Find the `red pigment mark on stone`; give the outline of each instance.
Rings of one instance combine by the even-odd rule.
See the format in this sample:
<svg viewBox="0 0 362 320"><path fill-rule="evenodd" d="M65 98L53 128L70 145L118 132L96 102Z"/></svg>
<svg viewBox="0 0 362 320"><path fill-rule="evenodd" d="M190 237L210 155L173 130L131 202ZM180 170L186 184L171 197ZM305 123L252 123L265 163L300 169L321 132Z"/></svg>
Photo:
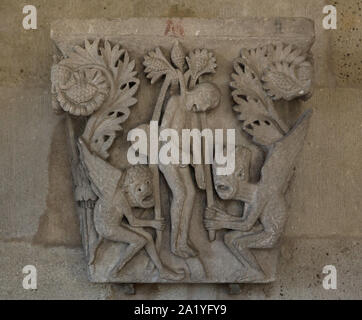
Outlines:
<svg viewBox="0 0 362 320"><path fill-rule="evenodd" d="M166 22L166 26L164 34L166 36L170 34L177 37L184 37L184 29L181 23L182 22L176 22L170 19L169 18Z"/></svg>

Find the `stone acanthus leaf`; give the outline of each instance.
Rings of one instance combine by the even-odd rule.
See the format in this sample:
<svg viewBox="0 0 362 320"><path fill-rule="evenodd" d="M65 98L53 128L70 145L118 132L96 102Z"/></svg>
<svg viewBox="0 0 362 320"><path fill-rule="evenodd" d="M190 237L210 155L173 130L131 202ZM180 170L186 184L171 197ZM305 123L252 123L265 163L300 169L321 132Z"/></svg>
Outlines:
<svg viewBox="0 0 362 320"><path fill-rule="evenodd" d="M84 131L83 137L90 145L91 150L105 159L109 156L108 150L116 137L116 133L122 129L121 125L128 117L130 113L129 108L138 101L134 96L139 86L139 81L136 77L135 61L130 59L126 50L122 49L119 44L112 46L109 41L104 41L102 46L99 38L92 42L85 40L84 47L76 46L71 54L53 66L52 71L52 83L54 96L60 107L65 111L76 116L91 116Z"/></svg>
<svg viewBox="0 0 362 320"><path fill-rule="evenodd" d="M243 49L241 53L241 58L244 63L254 70L255 74L262 82L262 86L269 96L274 100L283 99L289 101L298 97L309 96L312 84L312 65L308 58L308 54L304 53L299 49L290 44L276 43L278 44L271 44L253 49Z"/></svg>
<svg viewBox="0 0 362 320"><path fill-rule="evenodd" d="M253 136L254 141L264 145L268 145L280 139L285 133L289 131L288 127L276 112L273 101L283 99L288 101L298 97L307 97L310 93L312 78L312 65L308 58L307 54L302 54L300 50L290 45L286 45L282 43L277 43L251 49L241 49L241 56L234 61L234 72L231 76L233 81L229 84L232 88L232 96L236 104L233 108L239 114L238 119L242 121L244 131Z"/></svg>
<svg viewBox="0 0 362 320"><path fill-rule="evenodd" d="M170 63L165 57L158 46L154 51L150 51L144 58L144 62L146 77L150 79L151 83L152 84L159 80L162 76L167 75L171 78L177 78L175 70Z"/></svg>

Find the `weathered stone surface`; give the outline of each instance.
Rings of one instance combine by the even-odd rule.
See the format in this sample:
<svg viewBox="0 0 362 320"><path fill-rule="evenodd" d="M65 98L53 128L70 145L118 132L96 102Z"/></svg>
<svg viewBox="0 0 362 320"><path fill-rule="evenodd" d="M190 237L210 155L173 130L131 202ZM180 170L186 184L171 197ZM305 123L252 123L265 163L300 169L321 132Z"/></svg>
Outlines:
<svg viewBox="0 0 362 320"><path fill-rule="evenodd" d="M66 145L66 140L64 128L64 121L57 119L49 109L51 101L48 90L39 88L31 89L1 88L0 101L2 113L0 120L1 148L2 152L0 156L2 167L0 174L1 185L0 200L2 204L1 217L0 240L18 240L25 239L30 242L35 235L35 241L50 245L79 245L81 238L77 235L79 222L74 212L74 204L63 200L71 198L71 185L70 165ZM71 231L68 235L62 232L66 230Z"/></svg>
<svg viewBox="0 0 362 320"><path fill-rule="evenodd" d="M313 239L293 238L285 238L283 243L278 270L280 275L276 282L268 284L245 284L241 286L241 295L229 295L227 285L197 284L139 284L135 286L136 292L134 296L124 294L124 289L118 285L111 285L93 284L88 281L82 250L78 249L54 248L44 248L23 243L0 243L0 250L2 258L0 264L2 271L0 278L0 299L129 299L204 299L208 300L219 299L362 299L360 288L362 284L360 274L362 257L361 239L329 239L317 238ZM21 271L26 264L34 264L38 270L38 289L34 291L27 291L22 288L23 275ZM325 290L321 284L324 276L322 272L323 266L330 264L336 265L338 273L338 285L337 290Z"/></svg>
<svg viewBox="0 0 362 320"><path fill-rule="evenodd" d="M331 39L331 46L332 50L331 59L331 65L336 78L337 85L343 87L350 87L361 88L362 84L362 10L362 4L358 1L333 1L330 3L336 7L338 19L337 25L337 29L330 33Z"/></svg>
<svg viewBox="0 0 362 320"><path fill-rule="evenodd" d="M59 261L50 266L46 276L41 275L42 287L35 293L38 298L64 298L64 292L72 298L103 298L126 299L131 298L120 293L117 285L104 289L103 285L91 285L85 275L85 261L81 250L63 249L61 258L81 267L71 274L58 259L51 254L61 248L52 247L60 243L69 246L80 245L78 226L67 230L62 223L49 223L50 228L38 228L39 217L50 215L60 222L70 218L72 225L77 223L71 190L66 185L70 186L69 166L63 163L67 157L65 139L55 139L65 128L65 122L56 119L50 111L49 81L53 50L50 38L50 22L60 18L97 18L102 15L107 18L147 16L218 18L225 19L249 16L270 17L307 17L315 21L316 41L312 49L315 61L316 85L325 89L315 91L312 100L295 105L295 111L286 116L295 119L303 109L314 108L314 113L306 144L288 193L290 208L286 234L294 237L284 239L284 245L290 248L281 258L279 266L279 280L273 284L261 285L243 285L241 296L230 297L237 299L263 299L284 298L361 299L360 252L361 231L359 192L362 152L359 146L360 90L347 88L360 86L358 68L359 10L357 1L337 1L338 17L338 30L326 30L322 29L323 6L330 3L323 0L275 0L271 6L270 0L224 1L164 1L159 0L102 2L89 0L53 2L38 0L31 1L38 9L39 22L37 31L25 31L21 26L23 2L4 0L0 3L1 28L0 83L1 110L8 110L0 116L2 134L0 139L1 149L6 151L0 154L1 176L1 201L6 209L0 216L0 233L7 242L1 244L3 254L1 280L1 298L19 298L32 299L33 293L24 290L21 285L22 278L21 269L41 253L45 257L44 264ZM136 285L136 298L212 299L229 298L226 287L213 285ZM321 266L334 263L338 269L338 289L326 291L321 287ZM25 140L24 147L31 143L29 130L36 131L39 123L43 123L36 135L43 143L32 143L23 157L16 157L22 150L15 144ZM39 106L39 112L27 112L25 120L20 113L10 112L9 104L19 110L33 110L30 101ZM36 241L48 246L43 248L29 244L36 233L45 235ZM58 273L63 274L67 287L53 285ZM56 150L59 157L54 156L50 166L47 159L50 150ZM62 198L58 197L59 185L65 186L59 191L69 193ZM29 259L25 261L14 257L26 256L30 253ZM47 205L46 198L52 198L53 205ZM37 187L37 193L29 193L33 186ZM19 242L18 236L25 236L23 244ZM44 97L39 104L36 97ZM16 190L16 197L8 190ZM75 251L79 257L73 260ZM52 241L55 230L56 241Z"/></svg>
<svg viewBox="0 0 362 320"><path fill-rule="evenodd" d="M286 235L295 236L341 236L362 237L362 218L360 213L362 205L362 201L359 195L362 178L362 165L361 160L362 146L359 142L362 138L361 129L362 110L360 106L361 91L356 89L321 89L315 91L313 97L307 102L295 107L302 109L312 107L314 111L304 149L301 154L293 181L290 186L288 197L290 208L290 215L286 230Z"/></svg>
<svg viewBox="0 0 362 320"><path fill-rule="evenodd" d="M62 20L52 23L51 36L59 50L52 69L52 108L59 114L66 113L75 196L78 205L83 243L88 260L90 279L96 282L166 282L170 281L231 283L236 282L271 282L275 277L276 247L283 231L287 215L284 196L296 159L303 145L311 113L307 112L294 123L289 124L279 116L274 105L282 104L287 109L289 101L310 96L313 84L313 65L310 52L314 39L314 26L312 21L301 18L246 18L242 20L163 19L159 18L135 19L123 20ZM127 129L131 128L131 113L138 125L154 120L163 129L173 129L181 137L182 129L234 129L238 147L233 152L237 167L225 177L218 175L220 165L180 165L160 163L156 166L132 166L113 158L113 142L126 143ZM239 133L232 109L242 123L241 128L250 138ZM148 86L148 78L153 83L162 78L162 87ZM160 187L160 173L166 181L166 186ZM230 201L240 206L231 210ZM216 141L212 141L212 148L217 153ZM156 237L146 229L155 228ZM75 118L87 117L83 123ZM121 153L128 154L127 149L121 149ZM145 213L136 215L143 208ZM159 148L152 144L149 148Z"/></svg>
<svg viewBox="0 0 362 320"><path fill-rule="evenodd" d="M54 247L50 248L23 242L1 242L0 244L0 266L2 271L0 277L0 299L105 299L109 296L108 288L101 284L95 285L89 282L86 275L86 268L81 248L72 249L61 247ZM22 270L25 265L34 265L37 269L37 290L25 290L22 284L24 276Z"/></svg>
<svg viewBox="0 0 362 320"><path fill-rule="evenodd" d="M259 299L362 299L360 288L362 284L360 276L361 260L361 241L349 239L325 239L317 238L313 239L291 238L285 238L281 251L281 255L278 269L279 277L274 283L253 285L254 284L245 284L240 286L241 290L241 295L229 295L227 286L204 285L200 284L196 285L136 285L137 297L126 296L114 286L110 299L125 299L148 298L151 294L154 299ZM324 275L322 271L323 267L329 264L335 265L338 272L338 285L337 290L325 290L322 285Z"/></svg>
<svg viewBox="0 0 362 320"><path fill-rule="evenodd" d="M2 116L0 120L1 144L1 162L4 166L0 173L1 187L1 199L2 207L1 212L2 226L0 233L0 238L13 238L30 237L36 233L38 227L39 219L46 207L46 197L48 184L47 173L47 160L49 152L50 142L49 136L51 135L55 125L58 120L53 117L47 118L53 114L43 107L50 102L45 100L48 96L47 91L43 89L30 91L2 88L0 98ZM36 153L31 152L36 144L38 149ZM40 122L44 124L43 128L39 127ZM49 119L44 122L40 118ZM23 221L21 225L17 223Z"/></svg>
<svg viewBox="0 0 362 320"><path fill-rule="evenodd" d="M329 42L330 32L323 29L321 23L323 16L322 9L325 4L325 0L276 0L272 6L270 0L248 0L244 1L230 0L223 2L216 0L203 0L199 1L187 0L178 1L172 0L144 0L130 1L126 0L110 1L105 4L95 0L81 0L76 3L71 0L65 0L58 4L47 3L42 0L35 0L31 3L40 9L38 15L40 23L36 32L28 32L19 26L22 16L20 1L4 0L1 4L0 16L4 26L2 35L4 48L0 53L0 80L2 85L19 85L31 86L35 84L46 86L50 77L50 71L48 67L52 62L53 49L49 36L51 22L57 19L64 18L89 19L98 18L102 15L106 18L155 17L188 17L230 19L243 19L247 17L306 17L315 21L317 43L313 46L313 53L316 60L316 86L326 86L335 84L334 76L329 67L331 63L332 51L332 46ZM20 47L26 47L28 54L25 57ZM13 38L19 39L15 44ZM14 15L19 19L14 19ZM358 6L351 3L352 6Z"/></svg>

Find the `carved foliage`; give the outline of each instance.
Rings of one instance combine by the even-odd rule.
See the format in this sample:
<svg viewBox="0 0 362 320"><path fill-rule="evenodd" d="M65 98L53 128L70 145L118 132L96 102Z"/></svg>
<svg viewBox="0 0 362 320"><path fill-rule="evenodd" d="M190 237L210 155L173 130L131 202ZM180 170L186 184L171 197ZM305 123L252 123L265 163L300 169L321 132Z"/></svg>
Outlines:
<svg viewBox="0 0 362 320"><path fill-rule="evenodd" d="M131 60L126 50L122 49L119 44L111 45L110 41L104 41L97 39L92 42L85 40L83 47L79 46L74 47L73 52L67 57L61 59L57 58L51 72L53 103L53 109L58 113L67 112L67 126L71 148L72 172L75 189L75 197L81 210L80 214L81 228L84 247L90 265L94 261L97 249L101 243L103 238L97 234L93 219L93 213L96 201L104 199L105 195L112 195L120 176L120 172L102 159L108 159L108 152L118 132L122 130L121 124L128 119L130 112L130 107L138 101L135 97L140 82L136 76L135 61ZM83 116L86 120L86 125L80 141L89 147L88 157L84 157L84 150L79 154L76 142L77 137L75 133L73 121L71 116ZM84 159L98 159L97 165L92 166L93 163ZM94 174L99 172L93 168L102 169L100 175ZM102 191L98 188L102 185Z"/></svg>
<svg viewBox="0 0 362 320"><path fill-rule="evenodd" d="M298 97L309 95L311 90L312 80L312 65L307 54L292 45L287 45L282 43L278 43L252 49L242 49L241 56L241 60L256 72L257 77L262 81L263 88L273 100L283 99L288 101Z"/></svg>
<svg viewBox="0 0 362 320"><path fill-rule="evenodd" d="M157 47L154 51L150 51L144 58L144 62L146 77L150 79L151 84L155 83L158 79L165 75L176 78L177 76L175 70L163 54L160 48Z"/></svg>
<svg viewBox="0 0 362 320"><path fill-rule="evenodd" d="M288 101L298 97L309 97L311 88L312 65L308 58L307 54L303 54L299 49L292 46L280 43L275 45L269 45L252 49L242 49L241 56L234 61L234 72L231 76L232 98L237 103L233 107L234 111L239 113L238 119L243 122L243 130L252 136L255 142L264 145L268 145L273 143L282 137L289 129L276 112L274 108L274 101L281 99Z"/></svg>
<svg viewBox="0 0 362 320"><path fill-rule="evenodd" d="M139 86L139 81L136 77L135 61L130 59L127 51L121 48L119 44L112 46L108 40L101 43L100 39L96 39L92 43L85 39L84 47L75 46L73 52L67 57L61 60L52 67L52 78L53 108L58 111L62 110L76 116L91 116L84 131L83 138L90 143L91 150L97 153L104 159L108 157L108 150L112 144L117 132L122 129L121 125L129 116L129 107L135 104L137 100L134 96Z"/></svg>
<svg viewBox="0 0 362 320"><path fill-rule="evenodd" d="M171 50L171 62L165 57L160 48L157 48L146 55L144 59L145 72L147 78L151 79L151 84L153 84L163 76L167 76L171 80L178 81L178 77L177 70L179 70L184 76L187 85L188 83L190 89L192 89L201 76L208 73L215 73L216 66L216 60L212 52L205 49L196 49L192 51L186 56L184 49L178 41L176 41Z"/></svg>
<svg viewBox="0 0 362 320"><path fill-rule="evenodd" d="M116 263L109 274L110 279L117 279L118 273L143 247L159 271L160 279L178 281L184 278L184 272L169 270L160 261L159 253L165 222L161 214L158 169L136 166L124 172L111 166L106 160L117 133L122 130L122 125L130 116L130 107L138 101L135 97L140 82L136 77L135 62L119 44L112 46L110 42L97 39L91 43L86 40L83 47L76 46L71 54L56 63L52 69L53 108L59 112L66 112L72 148L72 166L76 197L82 210L81 225L86 251L90 266L95 263L98 249L104 238L116 243L127 243L138 249ZM251 151L243 147L237 155L237 169L232 182L228 177L215 177L212 181L208 167L194 168L197 184L205 178L207 205L205 223L211 241L215 240L215 231L220 229L233 230L225 235L225 244L242 264L246 272L237 281L255 281L264 280L265 276L260 265L249 250L249 244L253 242L253 248L271 248L282 231L286 214L283 193L290 176L294 160L302 145L310 115L306 113L291 131L274 110L275 101L309 96L311 88L312 66L307 55L291 45L278 44L243 50L240 57L234 61L231 85L233 99L236 103L233 107L242 123L242 128L259 144L270 147L261 174L261 179L257 183L249 181L251 157ZM145 72L151 83L164 79L154 110L153 120L159 120L167 91L171 85L171 95L180 88L180 97L191 99L207 87L209 91L216 93L217 99L211 94L203 94L210 99L217 100L213 105L218 105L220 100L218 88L206 83L198 83L202 74L215 73L216 60L213 54L205 49L196 49L187 54L179 42L175 42L167 59L159 47L144 57ZM199 252L189 244L188 222L182 226L171 214L171 252L185 259L192 257L194 263ZM243 215L239 217L217 209L213 188L223 200L237 200L243 202ZM79 151L74 144L76 140L70 115L86 117L86 126L79 140ZM146 219L133 214L132 208L154 209L154 220ZM191 217L192 204L190 200L186 206L180 208L178 216ZM124 216L131 227L138 228L130 239L128 227L124 229L117 221L122 220ZM207 127L205 114L199 112L202 127ZM176 208L180 193L172 191ZM142 228L152 228L156 230L156 240L147 230ZM172 181L174 174L164 173L167 182ZM186 236L177 238L178 227ZM197 111L205 111L211 104L204 103L206 107ZM192 100L192 108L199 103ZM192 190L192 186L185 186L185 190ZM195 272L193 268L189 266L191 275ZM201 267L194 268L202 270L202 262L198 260ZM231 188L227 188L228 178Z"/></svg>
<svg viewBox="0 0 362 320"><path fill-rule="evenodd" d="M191 52L187 58L186 58L189 68L191 75L192 81L196 82L199 77L204 74L209 73L215 73L216 65L216 60L212 53L205 49L199 50L201 49L196 49L195 51Z"/></svg>

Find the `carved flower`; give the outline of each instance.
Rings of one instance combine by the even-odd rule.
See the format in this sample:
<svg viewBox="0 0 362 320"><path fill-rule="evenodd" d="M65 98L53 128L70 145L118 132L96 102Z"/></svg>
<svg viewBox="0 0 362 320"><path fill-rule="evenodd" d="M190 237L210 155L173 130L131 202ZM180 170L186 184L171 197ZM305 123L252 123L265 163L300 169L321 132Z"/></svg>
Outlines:
<svg viewBox="0 0 362 320"><path fill-rule="evenodd" d="M167 74L176 80L177 78L175 70L163 54L161 50L157 47L154 51L149 52L144 58L143 64L145 68L146 77L150 79L152 84L159 80L163 76Z"/></svg>
<svg viewBox="0 0 362 320"><path fill-rule="evenodd" d="M307 98L311 95L311 90L313 73L312 62L308 54L304 52L299 48L290 44L278 43L252 49L242 49L241 56L239 60L242 64L246 65L255 72L256 80L261 81L263 88L269 97L274 100L278 100L283 99L289 101L301 97Z"/></svg>
<svg viewBox="0 0 362 320"><path fill-rule="evenodd" d="M104 75L100 70L93 68L79 68L75 70L65 65L58 64L58 65L53 66L51 74L52 82L52 91L55 98L53 101L53 108L58 111L61 109L73 115L80 116L78 115L88 116L101 107L105 100L109 92L109 86Z"/></svg>
<svg viewBox="0 0 362 320"><path fill-rule="evenodd" d="M207 51L209 50L204 49L200 50L201 49L196 49L195 51L190 53L188 58L187 56L186 58L192 77L195 79L199 78L202 74L209 73L215 73L216 65L216 60L212 52Z"/></svg>
<svg viewBox="0 0 362 320"><path fill-rule="evenodd" d="M307 95L311 89L311 84L310 73L308 73L308 67L311 68L309 63L306 61L302 67L298 66L291 65L287 63L283 62L278 62L268 67L264 72L262 76L263 85L264 89L270 97L274 100L284 99L288 101L293 100L294 98Z"/></svg>

